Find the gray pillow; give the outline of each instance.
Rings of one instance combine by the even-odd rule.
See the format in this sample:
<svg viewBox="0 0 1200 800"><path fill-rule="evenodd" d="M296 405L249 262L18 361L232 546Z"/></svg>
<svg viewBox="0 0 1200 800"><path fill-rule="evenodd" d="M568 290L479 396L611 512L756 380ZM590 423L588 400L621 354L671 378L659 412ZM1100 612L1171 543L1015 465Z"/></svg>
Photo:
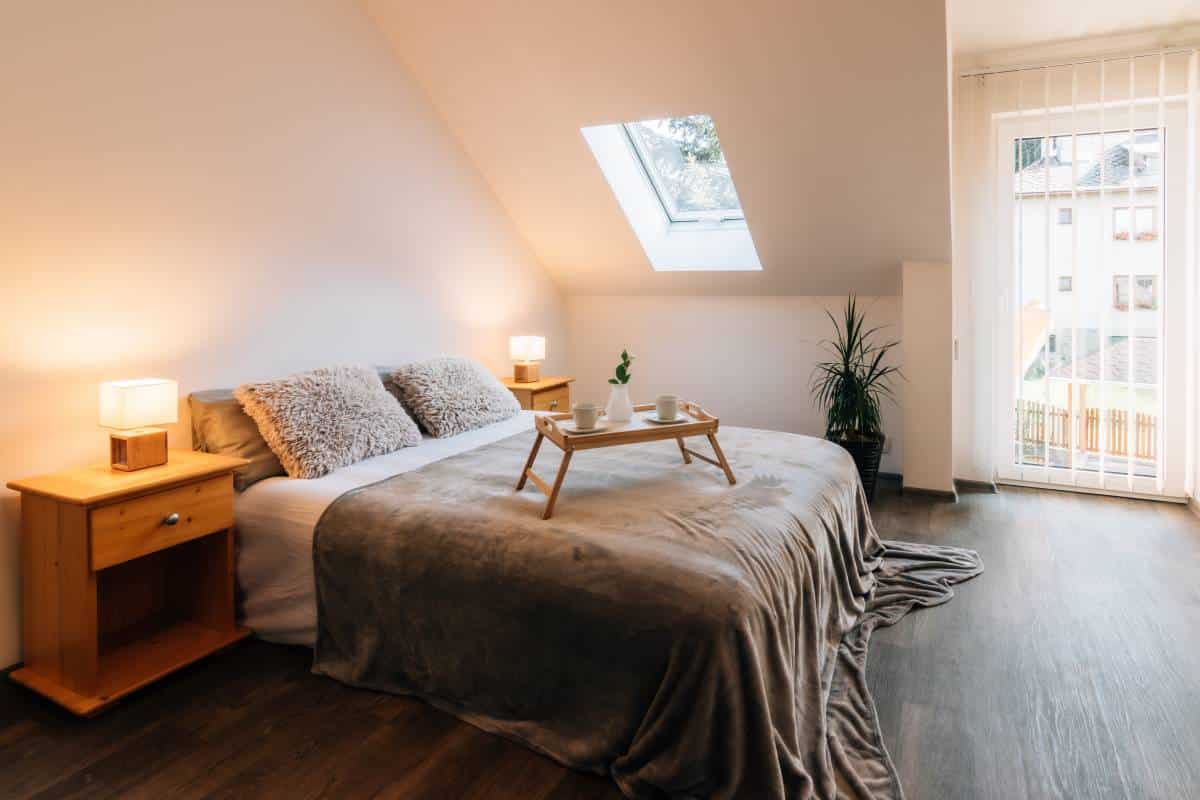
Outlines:
<svg viewBox="0 0 1200 800"><path fill-rule="evenodd" d="M244 411L231 390L212 390L192 393L188 397L192 427L193 449L205 452L249 459L249 464L235 471L234 476L235 489L240 492L262 479L286 474L282 466L261 435L255 423Z"/></svg>
<svg viewBox="0 0 1200 800"><path fill-rule="evenodd" d="M383 385L376 371L370 367L338 366L301 373L277 380L241 385L234 393L290 477L313 478L364 459L419 444L421 440L417 427Z"/></svg>
<svg viewBox="0 0 1200 800"><path fill-rule="evenodd" d="M479 363L470 359L444 357L408 364L399 368L388 377L388 385L425 430L434 437L445 437L475 429L516 416L520 410L519 403L510 391Z"/></svg>

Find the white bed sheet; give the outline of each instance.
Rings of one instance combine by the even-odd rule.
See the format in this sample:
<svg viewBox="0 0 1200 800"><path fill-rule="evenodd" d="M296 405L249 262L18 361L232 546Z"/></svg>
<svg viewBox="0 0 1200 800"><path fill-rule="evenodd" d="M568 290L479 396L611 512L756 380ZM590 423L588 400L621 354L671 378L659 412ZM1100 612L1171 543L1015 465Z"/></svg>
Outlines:
<svg viewBox="0 0 1200 800"><path fill-rule="evenodd" d="M424 436L422 444L359 462L316 479L268 478L253 485L235 499L235 517L239 544L237 574L242 596L243 624L268 641L294 644L315 645L317 616L312 558L312 540L316 524L327 507L348 490L364 486L456 454L471 450L532 428L535 412L523 411L516 417L456 436L439 439Z"/></svg>

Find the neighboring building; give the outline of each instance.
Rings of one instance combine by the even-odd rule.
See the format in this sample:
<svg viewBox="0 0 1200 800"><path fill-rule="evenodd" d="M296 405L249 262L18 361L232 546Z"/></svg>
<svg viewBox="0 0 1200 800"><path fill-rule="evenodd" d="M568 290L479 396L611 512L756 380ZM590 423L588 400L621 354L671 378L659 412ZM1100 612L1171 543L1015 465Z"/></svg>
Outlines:
<svg viewBox="0 0 1200 800"><path fill-rule="evenodd" d="M1022 303L1028 323L1024 336L1037 335L1037 342L1026 341L1022 350L1023 397L1063 408L1100 406L1099 385L1104 382L1103 406L1158 414L1159 312L1164 285L1161 192L1162 161L1158 130L1136 130L1131 143L1128 130L1107 133L1102 151L1100 134L1076 136L1073 156L1071 136L1025 140L1014 152L1014 238L1022 244L1015 254L1022 279ZM1071 394L1072 358L1077 359L1073 377L1078 390Z"/></svg>

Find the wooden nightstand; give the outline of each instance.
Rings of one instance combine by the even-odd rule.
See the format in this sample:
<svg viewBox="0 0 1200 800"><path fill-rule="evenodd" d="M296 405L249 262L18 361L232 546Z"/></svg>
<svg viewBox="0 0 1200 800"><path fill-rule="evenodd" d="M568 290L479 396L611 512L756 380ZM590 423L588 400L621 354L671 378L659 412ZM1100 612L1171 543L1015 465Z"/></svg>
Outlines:
<svg viewBox="0 0 1200 800"><path fill-rule="evenodd" d="M522 409L531 410L567 412L571 411L571 402L570 385L575 379L571 377L551 377L532 382L520 383L510 377L502 379L504 384L516 397Z"/></svg>
<svg viewBox="0 0 1200 800"><path fill-rule="evenodd" d="M241 459L173 449L166 464L133 472L114 471L107 463L8 483L8 488L21 492L21 545L23 666L9 677L80 715L93 715L142 686L246 637L251 632L236 625L234 610L233 470L248 462Z"/></svg>

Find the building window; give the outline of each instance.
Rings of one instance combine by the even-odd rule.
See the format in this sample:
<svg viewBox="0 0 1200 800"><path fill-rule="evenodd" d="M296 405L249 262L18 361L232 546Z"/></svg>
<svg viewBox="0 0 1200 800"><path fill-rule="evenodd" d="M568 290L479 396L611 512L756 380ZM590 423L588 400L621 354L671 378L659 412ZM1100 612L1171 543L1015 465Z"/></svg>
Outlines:
<svg viewBox="0 0 1200 800"><path fill-rule="evenodd" d="M1158 309L1157 277L1153 275L1139 275L1134 277L1136 290L1135 299L1135 310L1154 310ZM1129 311L1129 275L1119 275L1113 277L1113 309L1120 311Z"/></svg>
<svg viewBox="0 0 1200 800"><path fill-rule="evenodd" d="M1135 214L1135 236L1137 241L1152 241L1158 239L1157 226L1157 210L1154 206L1136 207Z"/></svg>
<svg viewBox="0 0 1200 800"><path fill-rule="evenodd" d="M1058 276L1058 292L1072 292L1072 282L1073 280L1071 276Z"/></svg>
<svg viewBox="0 0 1200 800"><path fill-rule="evenodd" d="M1131 237L1135 240L1141 242L1153 241L1158 238L1157 223L1157 208L1153 206L1139 206L1134 208L1133 229L1130 229L1130 209L1127 205L1113 208L1113 239L1120 241L1129 241Z"/></svg>
<svg viewBox="0 0 1200 800"><path fill-rule="evenodd" d="M1158 309L1157 288L1157 280L1155 275L1142 275L1135 278L1135 307L1140 310L1154 310Z"/></svg>
<svg viewBox="0 0 1200 800"><path fill-rule="evenodd" d="M1057 220L1059 225L1069 225L1073 224L1073 208L1059 208L1057 212Z"/></svg>

